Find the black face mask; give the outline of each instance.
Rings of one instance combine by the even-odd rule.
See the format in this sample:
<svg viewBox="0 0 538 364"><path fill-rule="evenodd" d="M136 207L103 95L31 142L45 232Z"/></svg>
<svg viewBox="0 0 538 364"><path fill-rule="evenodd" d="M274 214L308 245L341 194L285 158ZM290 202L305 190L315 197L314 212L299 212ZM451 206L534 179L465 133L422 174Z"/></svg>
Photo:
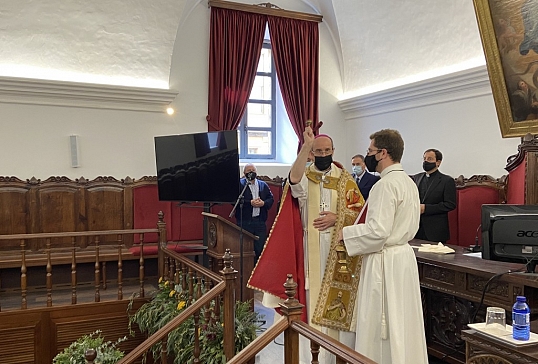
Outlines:
<svg viewBox="0 0 538 364"><path fill-rule="evenodd" d="M423 164L423 170L427 172L432 170L436 167L436 163L434 162L430 162L424 161Z"/></svg>
<svg viewBox="0 0 538 364"><path fill-rule="evenodd" d="M377 164L378 166L379 161L375 159L376 154L372 155L369 155L365 156L364 161L368 171L372 172L376 172Z"/></svg>
<svg viewBox="0 0 538 364"><path fill-rule="evenodd" d="M330 168L332 161L332 155L329 155L321 157L315 156L315 160L314 163L317 169L321 171L324 171Z"/></svg>
<svg viewBox="0 0 538 364"><path fill-rule="evenodd" d="M248 181L252 181L257 177L257 173L253 171L251 172L247 172L245 176Z"/></svg>

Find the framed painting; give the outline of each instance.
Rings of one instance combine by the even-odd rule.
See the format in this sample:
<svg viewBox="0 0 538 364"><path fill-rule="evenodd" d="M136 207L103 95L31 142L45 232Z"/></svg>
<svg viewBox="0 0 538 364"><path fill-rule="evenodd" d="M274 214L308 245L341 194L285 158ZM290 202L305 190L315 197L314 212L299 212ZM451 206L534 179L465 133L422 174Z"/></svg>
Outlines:
<svg viewBox="0 0 538 364"><path fill-rule="evenodd" d="M538 134L538 0L473 0L481 38L501 132L503 138L523 136L528 133Z"/></svg>

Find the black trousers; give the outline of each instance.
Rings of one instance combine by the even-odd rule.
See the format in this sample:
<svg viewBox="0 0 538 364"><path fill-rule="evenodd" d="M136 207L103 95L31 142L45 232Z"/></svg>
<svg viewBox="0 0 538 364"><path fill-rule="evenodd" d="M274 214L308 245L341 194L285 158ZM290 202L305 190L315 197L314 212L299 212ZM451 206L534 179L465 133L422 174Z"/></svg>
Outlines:
<svg viewBox="0 0 538 364"><path fill-rule="evenodd" d="M250 220L243 220L243 229L255 235L259 236L259 240L254 241L255 263L261 254L267 238L267 233L266 222L258 218L254 218Z"/></svg>

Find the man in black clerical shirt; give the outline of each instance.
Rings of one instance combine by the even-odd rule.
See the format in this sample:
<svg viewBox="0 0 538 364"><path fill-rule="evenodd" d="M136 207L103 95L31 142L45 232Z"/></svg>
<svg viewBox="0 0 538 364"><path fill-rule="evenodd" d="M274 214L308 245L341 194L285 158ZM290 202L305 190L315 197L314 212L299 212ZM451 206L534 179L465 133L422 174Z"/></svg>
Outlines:
<svg viewBox="0 0 538 364"><path fill-rule="evenodd" d="M450 234L448 216L448 212L456 208L456 191L455 182L453 178L440 172L439 169L443 157L441 152L436 149L429 149L424 152L423 159L423 166L424 172L411 176L417 185L419 190L421 213L419 229L415 238L435 242L440 242L444 243L450 239Z"/></svg>

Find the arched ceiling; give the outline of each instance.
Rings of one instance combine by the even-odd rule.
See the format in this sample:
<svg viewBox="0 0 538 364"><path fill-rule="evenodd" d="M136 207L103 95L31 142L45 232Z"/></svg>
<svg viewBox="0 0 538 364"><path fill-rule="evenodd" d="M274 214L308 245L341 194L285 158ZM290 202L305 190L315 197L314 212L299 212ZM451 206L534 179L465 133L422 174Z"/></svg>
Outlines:
<svg viewBox="0 0 538 364"><path fill-rule="evenodd" d="M2 2L0 13L0 76L22 77L168 89L171 63L177 32L183 30L180 26L194 6L206 6L205 0L128 0L124 1L94 0L88 2L57 0L14 0ZM446 72L455 64L465 69L484 62L471 0L433 1L427 0L280 0L271 2L287 10L317 13L324 16L323 26L327 27L340 63L343 91L350 96L406 80L411 76L425 77L432 72Z"/></svg>

